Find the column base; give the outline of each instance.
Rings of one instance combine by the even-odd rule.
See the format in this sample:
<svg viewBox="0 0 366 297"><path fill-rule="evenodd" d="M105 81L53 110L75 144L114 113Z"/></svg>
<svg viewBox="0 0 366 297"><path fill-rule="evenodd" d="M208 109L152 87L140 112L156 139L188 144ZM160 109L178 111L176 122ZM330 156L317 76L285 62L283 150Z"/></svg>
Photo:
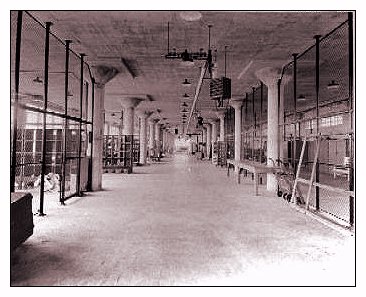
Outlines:
<svg viewBox="0 0 366 297"><path fill-rule="evenodd" d="M278 184L277 185L277 180L275 176L273 175L275 174L269 173L267 175L267 190L271 192L276 193Z"/></svg>

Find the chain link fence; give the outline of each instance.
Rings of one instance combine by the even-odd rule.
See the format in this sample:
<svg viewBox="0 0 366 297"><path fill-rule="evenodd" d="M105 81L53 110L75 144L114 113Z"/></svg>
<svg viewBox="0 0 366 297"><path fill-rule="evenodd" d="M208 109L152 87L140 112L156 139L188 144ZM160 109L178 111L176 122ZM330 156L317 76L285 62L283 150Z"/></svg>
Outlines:
<svg viewBox="0 0 366 297"><path fill-rule="evenodd" d="M30 192L33 196L33 211L43 215L45 205L50 207L52 203L64 202L68 198L74 195L81 195L83 191L88 190L91 157L92 105L92 89L94 85L89 66L83 59L83 56L75 53L70 49L70 42L61 40L52 33L51 23L42 24L27 11L11 12L11 153L11 191L21 191Z"/></svg>
<svg viewBox="0 0 366 297"><path fill-rule="evenodd" d="M353 99L353 92L351 83L353 78L352 68L353 62L350 56L353 54L350 42L352 38L352 25L350 21L351 17L324 37L316 36L314 44L300 55L295 54L293 60L283 68L283 77L289 77L288 81L283 87L283 98L281 114L280 129L282 151L280 155L281 162L291 169L294 175L299 169L298 195L302 196L302 201L307 200L310 208L336 221L349 226L354 225L354 196L353 192L354 152ZM301 160L301 152L303 148L303 155Z"/></svg>

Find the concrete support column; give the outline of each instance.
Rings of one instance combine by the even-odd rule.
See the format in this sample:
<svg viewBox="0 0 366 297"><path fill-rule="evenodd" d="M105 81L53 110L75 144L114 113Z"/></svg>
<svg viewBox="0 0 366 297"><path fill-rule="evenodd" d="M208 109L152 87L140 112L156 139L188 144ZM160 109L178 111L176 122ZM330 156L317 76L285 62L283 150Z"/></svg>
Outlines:
<svg viewBox="0 0 366 297"><path fill-rule="evenodd" d="M278 115L279 110L278 99L278 80L280 77L280 70L274 68L266 67L256 72L256 76L268 87L268 105L267 112L268 116L267 135L267 166L273 166L271 159L275 162L279 155L278 137L279 135L278 130L279 132L278 126L279 122ZM267 176L267 190L274 192L277 190L277 182L275 176L270 173Z"/></svg>
<svg viewBox="0 0 366 297"><path fill-rule="evenodd" d="M134 119L135 115L134 111L136 106L144 99L133 97L126 97L122 99L121 104L123 108L123 134L126 135L133 135L134 133Z"/></svg>
<svg viewBox="0 0 366 297"><path fill-rule="evenodd" d="M165 153L167 145L167 132L164 128L162 131L162 152Z"/></svg>
<svg viewBox="0 0 366 297"><path fill-rule="evenodd" d="M94 101L93 138L93 145L92 168L92 181L91 185L92 191L97 191L102 189L102 183L103 161L102 157L103 155L103 146L104 124L105 113L104 108L105 86L104 84L95 84L94 95Z"/></svg>
<svg viewBox="0 0 366 297"><path fill-rule="evenodd" d="M140 120L140 129L139 133L140 147L140 155L139 162L141 165L145 165L146 163L147 149L147 119L152 113L153 112L139 111L137 113Z"/></svg>
<svg viewBox="0 0 366 297"><path fill-rule="evenodd" d="M155 124L153 119L149 119L148 124L149 122L149 142L148 144L149 150L154 148L155 130L154 132L155 128Z"/></svg>
<svg viewBox="0 0 366 297"><path fill-rule="evenodd" d="M210 158L210 154L212 143L212 131L211 124L207 124L209 123L205 124L206 126L207 131L206 136L206 150L207 158Z"/></svg>
<svg viewBox="0 0 366 297"><path fill-rule="evenodd" d="M218 134L217 125L217 121L216 119L212 119L210 122L210 123L212 127L211 136L211 140L212 144L216 142L217 142Z"/></svg>
<svg viewBox="0 0 366 297"><path fill-rule="evenodd" d="M241 112L242 100L233 100L230 104L235 110L235 117L234 144L235 149L234 152L234 160L236 161L240 161L241 153Z"/></svg>
<svg viewBox="0 0 366 297"><path fill-rule="evenodd" d="M202 136L203 140L202 138L202 143L206 143L206 147L207 145L207 130L204 126L202 129L202 134L203 132ZM203 149L202 147L202 151L204 155L205 156L206 156L207 150L208 149Z"/></svg>
<svg viewBox="0 0 366 297"><path fill-rule="evenodd" d="M92 68L93 75L94 79L94 106L93 129L93 145L92 166L92 170L91 187L92 191L97 191L102 189L103 155L103 140L104 130L105 108L104 110L105 85L111 80L118 74L118 70L113 67L101 67L97 66Z"/></svg>
<svg viewBox="0 0 366 297"><path fill-rule="evenodd" d="M161 144L160 140L161 140L160 136L161 132L160 130L161 128L161 124L157 121L156 120L155 127L155 134L156 150L157 156L160 156L161 150Z"/></svg>
<svg viewBox="0 0 366 297"><path fill-rule="evenodd" d="M219 141L224 142L225 140L225 110L221 110L216 113L218 118L219 118L220 122L220 132Z"/></svg>
<svg viewBox="0 0 366 297"><path fill-rule="evenodd" d="M217 129L217 121L216 119L212 119L211 118L210 123L212 127L211 136L211 149L212 155L211 153L212 159L212 163L218 162L217 161L217 152L215 158L214 156L214 143L218 142L217 141L218 136Z"/></svg>

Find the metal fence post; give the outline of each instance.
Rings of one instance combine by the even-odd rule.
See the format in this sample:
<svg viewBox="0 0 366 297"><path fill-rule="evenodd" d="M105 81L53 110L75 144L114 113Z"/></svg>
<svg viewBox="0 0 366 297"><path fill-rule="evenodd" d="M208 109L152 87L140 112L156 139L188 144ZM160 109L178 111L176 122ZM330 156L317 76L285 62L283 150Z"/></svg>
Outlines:
<svg viewBox="0 0 366 297"><path fill-rule="evenodd" d="M316 59L315 63L316 87L316 122L317 120L316 131L317 137L319 137L319 119L320 121L319 114L319 96L320 74L320 39L321 35L315 35L314 37L316 41ZM317 185L315 188L315 204L316 210L319 210L320 206L320 197L319 188ZM320 166L319 158L316 159L316 160L316 169L315 182L319 184ZM319 138L318 142L321 142L321 138Z"/></svg>
<svg viewBox="0 0 366 297"><path fill-rule="evenodd" d="M354 192L354 175L356 164L354 161L354 151L355 147L353 143L354 138L353 135L353 113L354 109L353 90L353 77L354 73L353 64L353 49L354 51L353 44L353 12L348 12L348 25L349 59L349 96L350 100L349 104L350 118L351 131L352 131L350 142L350 153L352 162L350 168L349 167L350 172L349 185L349 190ZM349 195L349 216L350 214L349 222L350 226L354 226L354 214L355 216L354 207L354 197Z"/></svg>
<svg viewBox="0 0 366 297"><path fill-rule="evenodd" d="M90 180L89 182L89 186L88 190L91 191L92 189L92 184L93 172L92 168L93 160L93 152L94 132L94 103L95 97L94 99L95 93L95 81L94 77L91 77L92 85L92 105L91 109L92 115L91 114L92 123L90 135L91 139L90 138L91 145L91 149L90 153L91 157L90 172L89 176Z"/></svg>
<svg viewBox="0 0 366 297"><path fill-rule="evenodd" d="M280 122L280 114L281 108L280 110L281 100L281 84L282 80L280 77L277 82L277 99L278 119L277 117L278 123L278 131L279 129L278 138L278 144L277 142L278 148L278 152L277 156L276 165L279 166L280 164L280 159L281 153L280 151L282 148L281 142L282 140L281 136L285 134L280 130L284 129L284 125L281 124L285 124ZM267 130L268 132L268 127Z"/></svg>
<svg viewBox="0 0 366 297"><path fill-rule="evenodd" d="M46 163L45 165L46 159L45 157L46 153L46 124L47 114L46 114L48 102L48 81L49 59L49 44L50 28L52 24L51 22L46 22L45 50L44 65L44 108L43 112L42 143L42 157L41 170L40 193L40 204L38 212L38 216L44 216L44 179L46 168Z"/></svg>
<svg viewBox="0 0 366 297"><path fill-rule="evenodd" d="M264 157L263 142L263 130L262 132L263 126L262 120L263 104L263 82L261 82L260 85L261 90L260 91L260 114L259 118L260 124L259 130L260 128L259 134L260 132L260 158L259 162L262 163L263 155ZM267 122L268 124L268 121Z"/></svg>
<svg viewBox="0 0 366 297"><path fill-rule="evenodd" d="M252 156L251 155L252 161L254 161L255 155L255 136L256 126L255 111L255 107L254 103L255 99L255 87L252 87L252 118L253 122L252 123L253 128L252 135L252 146L251 150Z"/></svg>
<svg viewBox="0 0 366 297"><path fill-rule="evenodd" d="M292 140L292 159L294 172L296 175L297 170L296 153L297 153L296 140L296 130L297 110L297 59L298 53L294 53L292 54L293 58L293 93L294 111L295 125L294 134L294 136Z"/></svg>
<svg viewBox="0 0 366 297"><path fill-rule="evenodd" d="M65 121L63 143L63 148L62 169L62 183L60 201L61 204L64 205L65 197L66 175L67 149L67 143L68 121L67 117L68 111L68 84L69 78L68 80L69 72L69 60L70 52L69 54L71 40L65 40L65 50L66 54L65 59L65 91L64 89L65 95L64 93L65 99Z"/></svg>
<svg viewBox="0 0 366 297"><path fill-rule="evenodd" d="M81 134L82 126L83 106L83 86L84 88L83 80L84 80L83 76L84 62L84 58L85 54L81 53L80 56L80 107L80 113L79 132L79 136L78 157L78 166L76 188L76 195L80 197L82 195L81 190L80 184L81 180L81 155L82 143Z"/></svg>
<svg viewBox="0 0 366 297"><path fill-rule="evenodd" d="M10 187L10 191L13 192L15 191L16 164L16 150L18 123L17 119L18 117L18 107L19 95L18 97L19 89L19 77L20 63L21 41L22 25L23 15L23 11L18 11L17 24L16 48L15 59L15 94L13 112L13 130L12 145L11 164Z"/></svg>

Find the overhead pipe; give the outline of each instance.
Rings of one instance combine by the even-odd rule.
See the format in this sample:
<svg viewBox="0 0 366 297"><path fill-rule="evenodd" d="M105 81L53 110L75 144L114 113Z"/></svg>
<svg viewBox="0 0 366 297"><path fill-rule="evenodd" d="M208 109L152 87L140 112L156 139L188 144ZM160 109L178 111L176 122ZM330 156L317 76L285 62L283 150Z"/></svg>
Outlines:
<svg viewBox="0 0 366 297"><path fill-rule="evenodd" d="M200 76L196 89L193 103L192 104L190 113L186 127L184 135L185 135L185 137L188 132L189 125L194 111L195 107L202 85L205 74L208 67L208 61L205 61L205 62L201 69L201 73Z"/></svg>

